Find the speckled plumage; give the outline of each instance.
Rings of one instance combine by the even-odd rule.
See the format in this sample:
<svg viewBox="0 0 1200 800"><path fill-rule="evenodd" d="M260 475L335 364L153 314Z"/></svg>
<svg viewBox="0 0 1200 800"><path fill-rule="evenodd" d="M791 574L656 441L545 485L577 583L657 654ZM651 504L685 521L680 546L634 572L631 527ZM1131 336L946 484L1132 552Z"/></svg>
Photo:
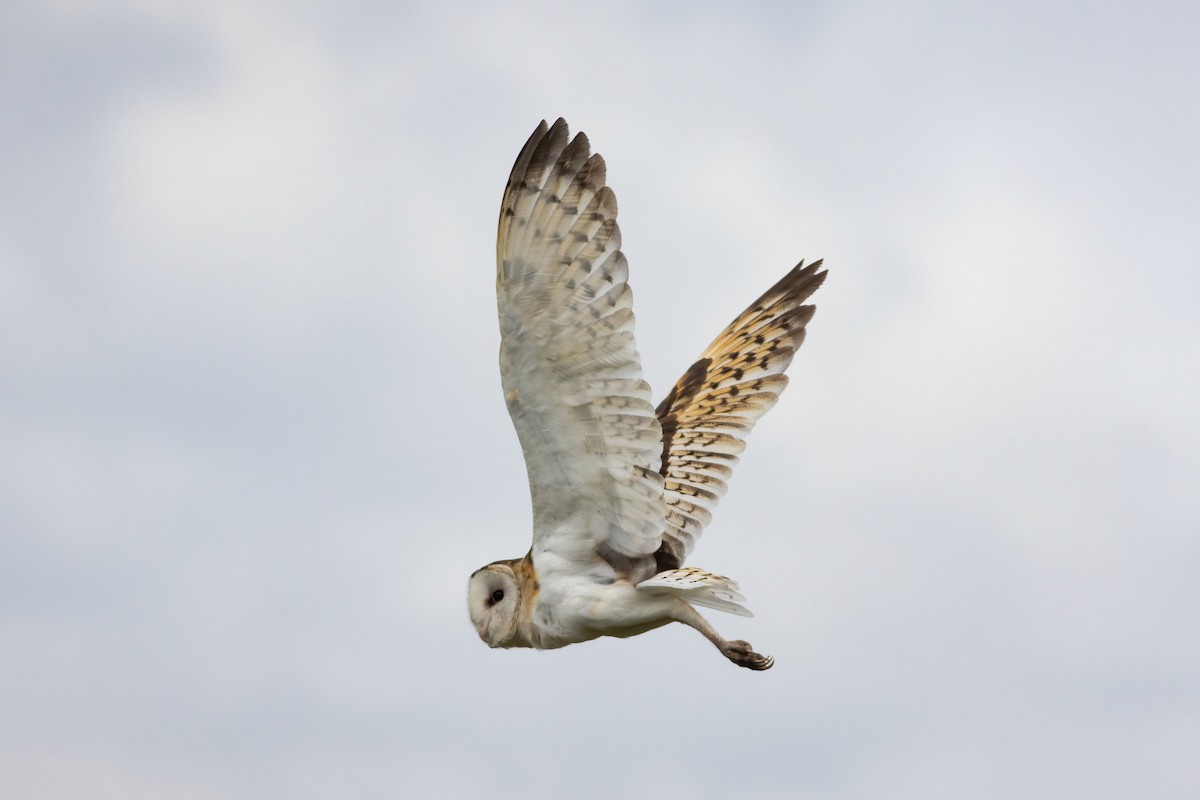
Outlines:
<svg viewBox="0 0 1200 800"><path fill-rule="evenodd" d="M824 281L821 262L796 267L722 331L655 409L637 354L627 262L622 252L615 195L606 185L606 165L581 132L571 140L561 118L552 126L540 124L517 157L502 201L497 244L497 295L501 340L500 363L504 396L525 455L533 506L533 544L525 558L492 563L472 575L468 590L469 611L481 637L491 646L550 649L603 636L631 636L677 620L698 629L735 663L754 669L768 669L774 662L754 652L746 642L723 640L693 608L698 605L749 616L733 580L682 564L709 520L756 419L773 405L788 381L783 374L802 340L814 307L801 305Z"/></svg>

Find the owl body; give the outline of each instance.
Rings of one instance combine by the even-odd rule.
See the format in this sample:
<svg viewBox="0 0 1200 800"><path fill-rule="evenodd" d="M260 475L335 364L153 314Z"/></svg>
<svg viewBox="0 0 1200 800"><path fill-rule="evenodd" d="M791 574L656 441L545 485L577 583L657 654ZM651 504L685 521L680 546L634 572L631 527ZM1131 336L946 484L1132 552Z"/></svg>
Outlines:
<svg viewBox="0 0 1200 800"><path fill-rule="evenodd" d="M784 372L802 341L815 308L801 304L824 282L821 262L797 265L725 328L655 408L637 355L627 261L622 251L615 196L606 183L606 165L582 133L571 139L561 118L552 126L541 123L519 154L504 192L497 241L497 292L503 394L523 449L533 504L533 543L526 557L494 562L472 573L468 586L468 610L479 637L492 648L529 647L549 650L605 636L628 638L676 621L697 629L736 665L761 671L774 664L743 641L722 638L695 609L705 607L749 617L735 581L684 563L723 493L752 426L775 402L788 382Z"/></svg>

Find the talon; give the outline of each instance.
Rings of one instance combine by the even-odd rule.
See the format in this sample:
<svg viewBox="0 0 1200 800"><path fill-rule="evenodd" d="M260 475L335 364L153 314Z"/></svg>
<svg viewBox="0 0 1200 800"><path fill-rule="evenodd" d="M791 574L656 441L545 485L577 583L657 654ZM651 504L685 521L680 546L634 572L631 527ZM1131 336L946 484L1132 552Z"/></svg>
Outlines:
<svg viewBox="0 0 1200 800"><path fill-rule="evenodd" d="M723 654L734 663L739 666L758 671L770 669L774 664L773 657L762 655L754 651L749 643L741 640L735 640L727 643L722 649Z"/></svg>

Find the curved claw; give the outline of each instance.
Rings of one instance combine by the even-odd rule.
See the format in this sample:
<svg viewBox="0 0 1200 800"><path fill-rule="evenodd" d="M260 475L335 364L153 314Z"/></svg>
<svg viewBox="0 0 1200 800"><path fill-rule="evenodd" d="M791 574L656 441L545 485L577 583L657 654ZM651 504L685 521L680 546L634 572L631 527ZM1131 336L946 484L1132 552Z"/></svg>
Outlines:
<svg viewBox="0 0 1200 800"><path fill-rule="evenodd" d="M736 665L758 671L770 669L775 663L773 657L762 655L754 651L749 643L741 640L728 641L721 649L721 652Z"/></svg>

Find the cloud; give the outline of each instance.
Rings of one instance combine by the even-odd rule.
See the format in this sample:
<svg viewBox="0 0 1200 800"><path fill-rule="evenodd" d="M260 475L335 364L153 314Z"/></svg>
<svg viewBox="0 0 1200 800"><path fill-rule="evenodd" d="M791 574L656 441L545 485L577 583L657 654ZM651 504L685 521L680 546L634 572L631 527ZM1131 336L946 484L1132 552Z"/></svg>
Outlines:
<svg viewBox="0 0 1200 800"><path fill-rule="evenodd" d="M0 619L8 693L0 706L0 766L27 795L197 796L452 794L609 796L613 786L760 796L1013 796L1048 787L1060 794L1184 796L1192 784L1199 647L1185 635L1196 602L1193 470L1197 456L1194 290L1195 123L1179 93L1200 64L1181 37L1194 27L1171 6L1082 14L1068 4L984 10L943 4L745 8L612 4L601 13L563 6L312 6L59 3L5 13L3 100L22 111L0 127L0 442ZM525 552L529 521L525 471L498 392L492 264L495 211L511 159L539 119L562 114L591 137L620 199L646 375L661 393L732 316L800 258L827 257L831 273L787 394L759 427L694 561L740 580L758 617L712 621L778 657L772 673L742 676L684 628L544 653L487 651L472 633L463 608L466 576L484 562Z"/></svg>

